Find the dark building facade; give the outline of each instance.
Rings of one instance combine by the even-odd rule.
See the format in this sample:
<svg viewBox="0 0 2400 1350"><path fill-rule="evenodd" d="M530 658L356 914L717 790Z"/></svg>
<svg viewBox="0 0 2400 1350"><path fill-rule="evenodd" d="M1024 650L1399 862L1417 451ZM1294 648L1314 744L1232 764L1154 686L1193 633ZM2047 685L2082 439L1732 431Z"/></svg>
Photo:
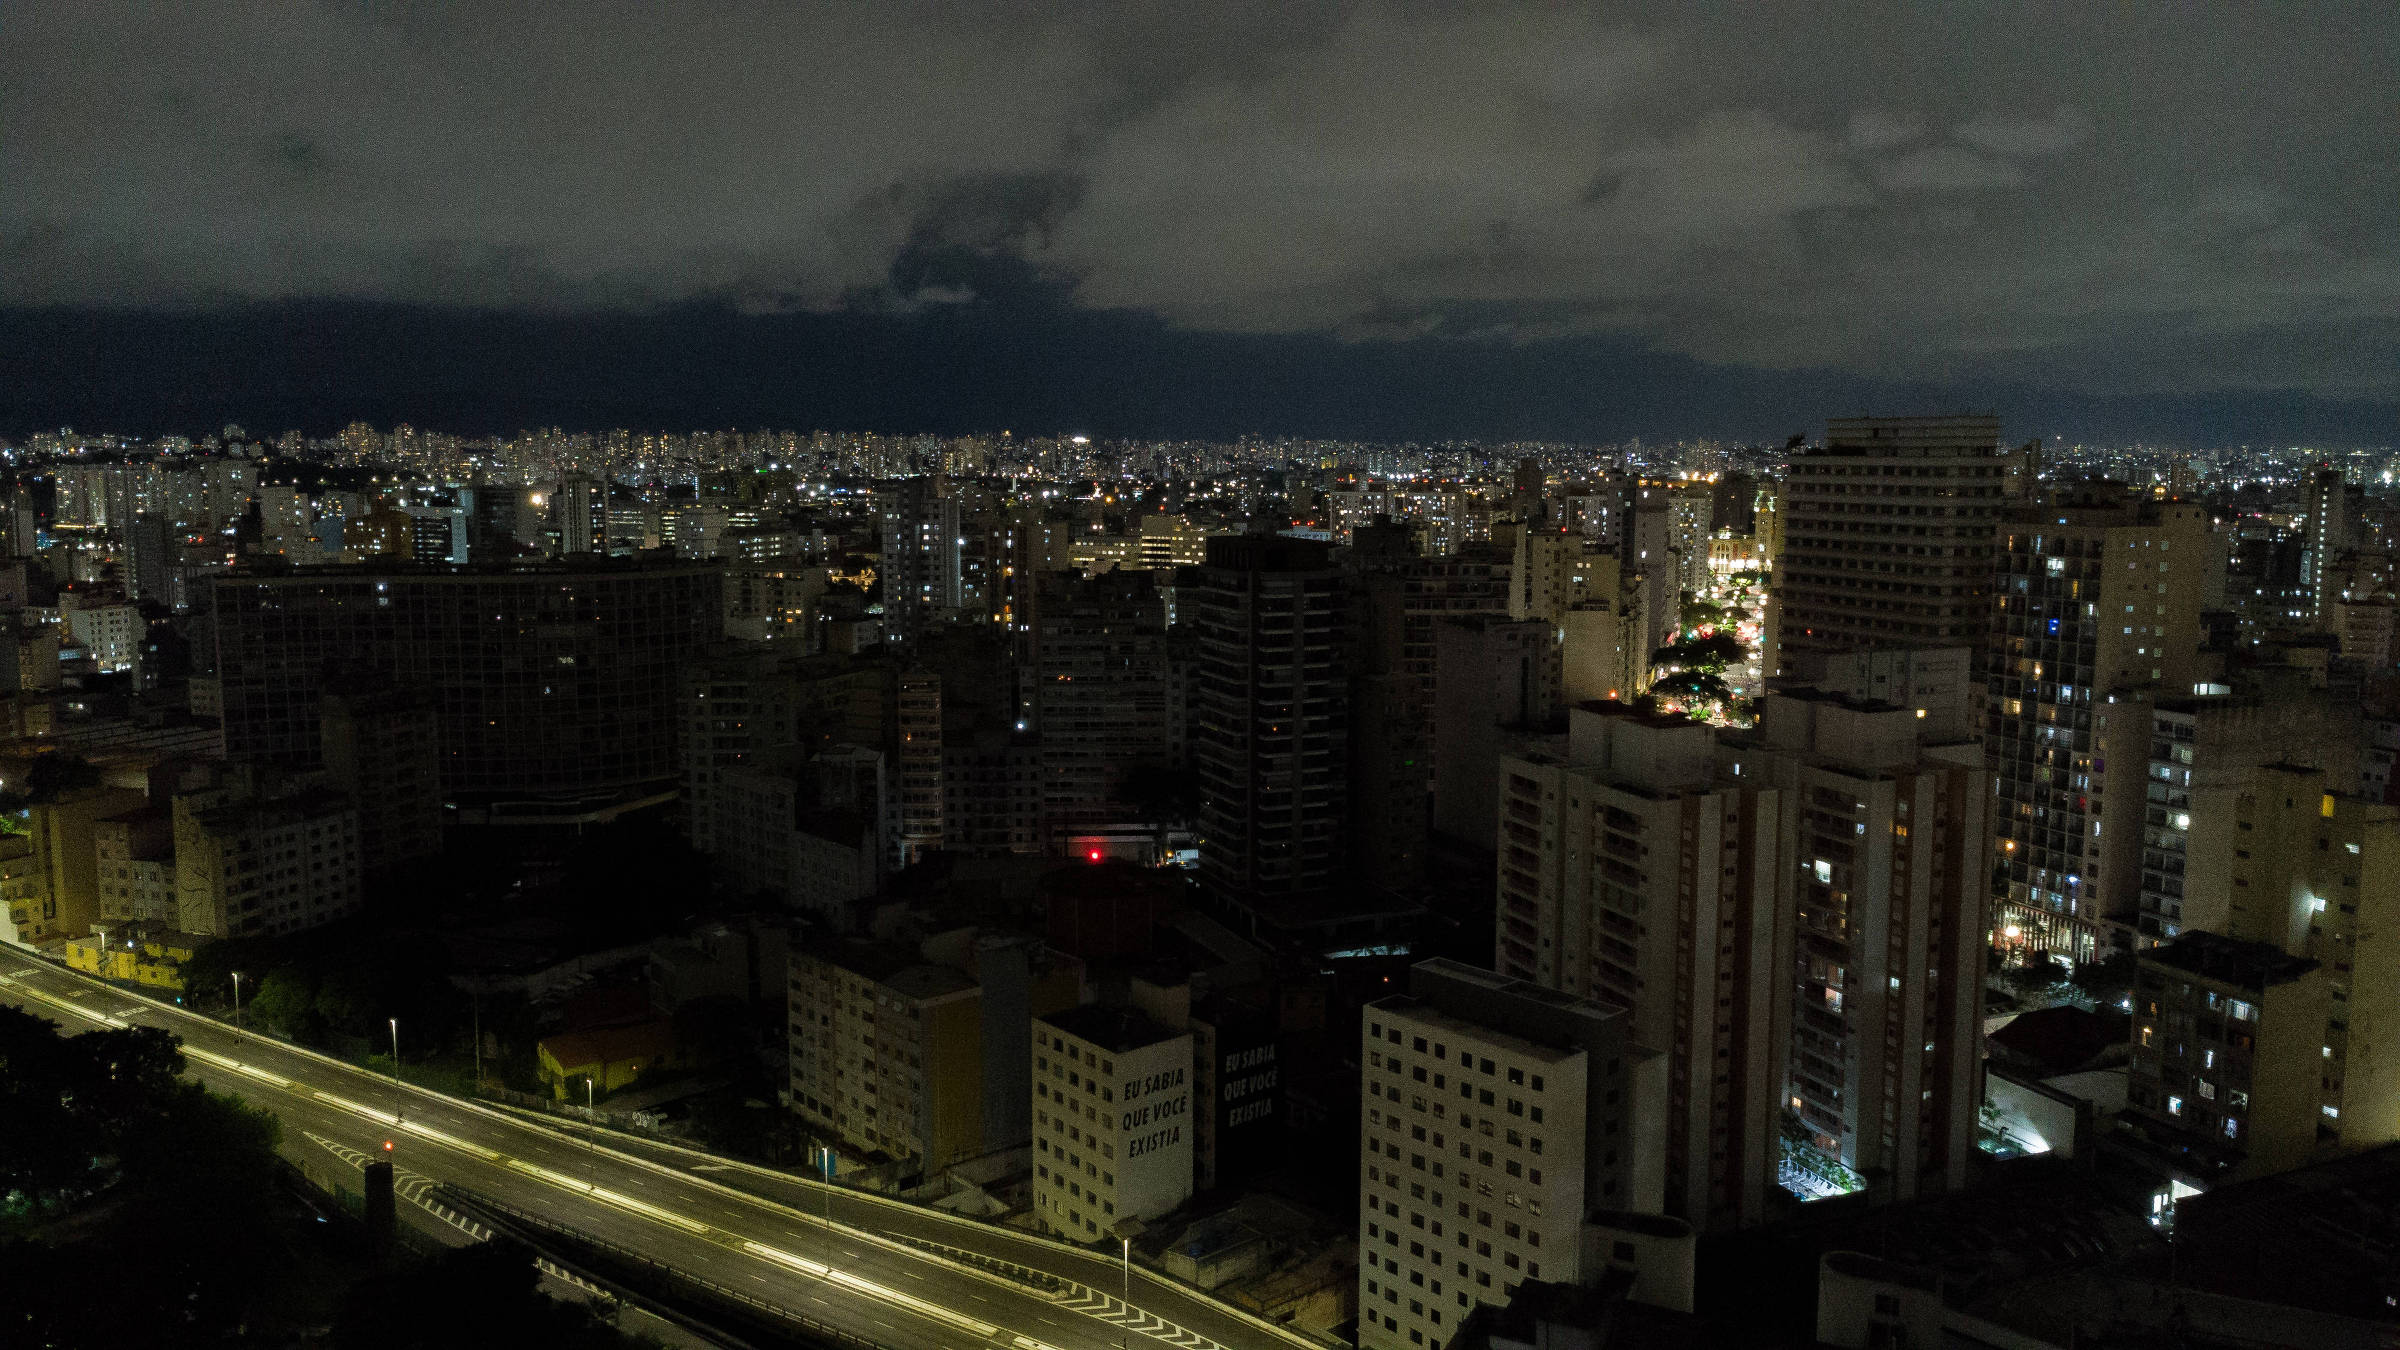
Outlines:
<svg viewBox="0 0 2400 1350"><path fill-rule="evenodd" d="M1774 586L1775 630L1781 650L1849 651L1881 647L1977 646L1982 643L1994 538L2002 517L2028 478L2029 456L2000 449L2000 422L1992 417L1842 418L1830 422L1825 446L1792 458L1783 503L1785 543Z"/></svg>
<svg viewBox="0 0 2400 1350"><path fill-rule="evenodd" d="M1210 540L1206 564L1192 570L1183 588L1183 608L1197 635L1194 760L1200 793L1200 882L1212 901L1253 913L1334 889L1347 861L1348 672L1346 666L1346 582L1322 543L1288 537L1247 536Z"/></svg>
<svg viewBox="0 0 2400 1350"><path fill-rule="evenodd" d="M1043 829L1046 847L1056 849L1074 833L1133 819L1137 808L1128 789L1141 771L1181 767L1186 752L1185 663L1168 631L1166 603L1152 572L1117 571L1086 579L1063 573L1043 576L1030 645L1032 658L1027 700L1032 730L1040 736Z"/></svg>
<svg viewBox="0 0 2400 1350"><path fill-rule="evenodd" d="M672 788L677 770L678 682L682 663L720 632L721 565L714 563L623 561L586 556L572 561L493 567L340 567L230 575L214 582L215 665L224 689L224 739L228 758L310 767L324 760L319 703L330 669L368 672L431 698L441 726L441 788L448 800L521 815L579 811Z"/></svg>

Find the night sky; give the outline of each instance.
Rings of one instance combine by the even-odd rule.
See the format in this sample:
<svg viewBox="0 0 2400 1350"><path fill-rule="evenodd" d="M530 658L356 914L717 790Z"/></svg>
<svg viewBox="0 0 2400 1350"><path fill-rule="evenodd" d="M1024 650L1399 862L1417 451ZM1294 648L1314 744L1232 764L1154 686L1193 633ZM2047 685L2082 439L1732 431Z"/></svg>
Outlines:
<svg viewBox="0 0 2400 1350"><path fill-rule="evenodd" d="M2190 443L2400 443L2400 6L1735 6L1696 20L1685 6L908 5L129 5L14 0L0 11L0 429L330 431L353 417L483 433L536 425L1065 431L1134 436L1288 434L1405 438L1783 437L1844 413L1997 409L2013 435Z"/></svg>

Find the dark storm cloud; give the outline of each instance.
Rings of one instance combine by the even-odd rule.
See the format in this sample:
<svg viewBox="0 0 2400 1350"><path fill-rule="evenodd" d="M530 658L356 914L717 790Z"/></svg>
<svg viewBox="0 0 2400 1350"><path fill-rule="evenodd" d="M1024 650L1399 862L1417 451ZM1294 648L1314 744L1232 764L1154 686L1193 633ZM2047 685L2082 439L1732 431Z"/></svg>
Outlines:
<svg viewBox="0 0 2400 1350"><path fill-rule="evenodd" d="M2400 220L2393 208L2399 22L2391 5L2007 6L1108 5L903 4L137 6L18 0L0 13L0 305L189 306L328 298L568 312L715 301L749 312L923 312L982 303L1002 263L1084 308L1133 311L1200 333L1533 343L1605 337L1707 362L1905 379L1992 378L2104 392L2280 387L2383 400L2400 391Z"/></svg>

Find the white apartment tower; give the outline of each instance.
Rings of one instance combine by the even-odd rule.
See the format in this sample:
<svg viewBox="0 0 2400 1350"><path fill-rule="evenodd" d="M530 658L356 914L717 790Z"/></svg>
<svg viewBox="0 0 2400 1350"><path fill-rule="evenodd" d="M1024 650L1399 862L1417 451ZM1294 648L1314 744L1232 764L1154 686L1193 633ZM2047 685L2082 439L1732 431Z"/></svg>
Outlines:
<svg viewBox="0 0 2400 1350"><path fill-rule="evenodd" d="M1194 1038L1190 1032L1170 1029L1133 1009L1085 1005L1033 1020L1034 1210L1045 1229L1076 1242L1097 1242L1120 1234L1128 1221L1160 1218L1192 1196L1195 1175Z"/></svg>
<svg viewBox="0 0 2400 1350"><path fill-rule="evenodd" d="M2302 559L2302 584L2310 600L2312 618L2322 621L2331 617L2336 593L2333 562L2348 544L2350 532L2346 484L2342 470L2322 466L2312 472L2307 482L2305 544Z"/></svg>
<svg viewBox="0 0 2400 1350"><path fill-rule="evenodd" d="M1963 1189L1976 1144L1982 1093L1982 993L1987 951L1992 788L1976 742L1920 743L1918 711L1806 690L1765 699L1756 735L1729 739L1721 754L1736 777L1768 780L1780 788L1775 834L1785 848L1796 913L1787 1101L1818 1152L1837 1161L1885 1199L1905 1201L1927 1192Z"/></svg>
<svg viewBox="0 0 2400 1350"><path fill-rule="evenodd" d="M1997 542L1987 655L1986 753L1997 783L2000 932L2009 942L2087 961L2131 943L2140 907L2146 786L2156 700L2191 692L2197 668L2209 525L2198 504L2153 500L2105 482L2062 491L2010 515Z"/></svg>
<svg viewBox="0 0 2400 1350"><path fill-rule="evenodd" d="M1444 959L1420 963L1411 972L1409 993L1374 1001L1363 1012L1359 1350L1412 1350L1447 1345L1477 1303L1504 1304L1522 1280L1582 1283L1605 1263L1585 1221L1592 1212L1655 1210L1655 1140L1643 1125L1644 1104L1656 1078L1633 1047L1623 1011Z"/></svg>
<svg viewBox="0 0 2400 1350"><path fill-rule="evenodd" d="M1500 971L1628 1010L1633 1042L1664 1054L1664 1209L1699 1228L1722 1229L1763 1221L1785 1174L1787 1116L1806 1126L1815 1150L1897 1197L1962 1183L1979 1093L1975 1000L1983 969L1989 833L1986 779L1976 744L1926 745L1915 710L1800 689L1768 696L1757 732L1741 736L1607 702L1572 709L1566 756L1525 755L1502 761L1496 961Z"/></svg>
<svg viewBox="0 0 2400 1350"><path fill-rule="evenodd" d="M1794 964L1793 846L1780 832L1782 790L1764 775L1728 776L1717 768L1715 732L1697 721L1639 714L1613 701L1572 708L1566 757L1527 755L1501 760L1496 964L1500 972L1628 1010L1633 1040L1665 1054L1667 1082L1664 1123L1665 1210L1701 1228L1731 1228L1765 1218L1779 1159L1779 1121L1786 1092Z"/></svg>

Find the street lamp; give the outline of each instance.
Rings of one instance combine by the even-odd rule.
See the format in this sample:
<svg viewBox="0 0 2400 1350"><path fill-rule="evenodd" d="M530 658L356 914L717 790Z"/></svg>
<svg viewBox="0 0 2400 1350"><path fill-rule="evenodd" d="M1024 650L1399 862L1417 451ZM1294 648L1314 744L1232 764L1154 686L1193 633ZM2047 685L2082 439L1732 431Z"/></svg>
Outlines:
<svg viewBox="0 0 2400 1350"><path fill-rule="evenodd" d="M821 1191L824 1203L825 1225L829 1232L831 1227L830 1208L830 1198L833 1181L835 1157L833 1150L828 1146L821 1146L816 1150L823 1180Z"/></svg>
<svg viewBox="0 0 2400 1350"><path fill-rule="evenodd" d="M596 1181L596 1089L594 1075L586 1074L587 1094L587 1180Z"/></svg>
<svg viewBox="0 0 2400 1350"><path fill-rule="evenodd" d="M241 1005L241 987L242 973L234 970L231 974L233 993L233 1009L237 1032L237 1040L241 1038L242 1030Z"/></svg>
<svg viewBox="0 0 2400 1350"><path fill-rule="evenodd" d="M390 1026L395 1100L395 1119L405 1116L400 1071L400 1056L397 1029L397 1017L388 1020Z"/></svg>
<svg viewBox="0 0 2400 1350"><path fill-rule="evenodd" d="M1112 1234L1119 1237L1121 1244L1121 1302L1128 1319L1132 1311L1130 1300L1130 1245L1132 1237L1144 1233L1146 1226L1139 1217L1129 1216L1118 1221L1110 1230ZM1127 1322L1120 1322L1120 1350L1127 1346Z"/></svg>

